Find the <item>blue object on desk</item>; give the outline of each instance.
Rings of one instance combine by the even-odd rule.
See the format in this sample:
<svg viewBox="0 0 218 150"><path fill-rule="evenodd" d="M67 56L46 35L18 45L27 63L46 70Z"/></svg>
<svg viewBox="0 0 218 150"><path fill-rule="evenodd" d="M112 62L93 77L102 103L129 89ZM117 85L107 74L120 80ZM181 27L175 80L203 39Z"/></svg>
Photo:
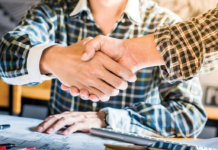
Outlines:
<svg viewBox="0 0 218 150"><path fill-rule="evenodd" d="M16 144L7 143L5 144L0 144L0 146L5 146L7 148L5 149L9 149L16 146L14 145Z"/></svg>
<svg viewBox="0 0 218 150"><path fill-rule="evenodd" d="M0 130L2 130L10 128L10 125L8 124L4 124L6 125L0 125Z"/></svg>

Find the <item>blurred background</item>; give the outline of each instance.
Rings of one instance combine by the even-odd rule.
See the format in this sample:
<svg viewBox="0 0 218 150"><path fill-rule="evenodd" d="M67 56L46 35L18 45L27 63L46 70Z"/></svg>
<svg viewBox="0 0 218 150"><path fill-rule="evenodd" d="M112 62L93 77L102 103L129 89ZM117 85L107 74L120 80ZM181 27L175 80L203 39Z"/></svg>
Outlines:
<svg viewBox="0 0 218 150"><path fill-rule="evenodd" d="M47 107L50 95L50 91L51 81L46 81L39 85L34 87L16 86L11 86L4 83L0 79L0 114L10 114L41 119L45 119L48 114L48 109ZM203 89L203 98L202 100L206 110L208 117L208 121L205 128L199 137L200 138L209 138L218 136L218 71L214 71L214 72L204 76L200 77L201 84ZM41 0L0 0L0 38L8 31L12 30L17 24L21 18L24 14L26 10L36 3ZM161 6L169 9L180 16L184 20L188 20L192 17L196 16L216 7L218 0L154 0Z"/></svg>

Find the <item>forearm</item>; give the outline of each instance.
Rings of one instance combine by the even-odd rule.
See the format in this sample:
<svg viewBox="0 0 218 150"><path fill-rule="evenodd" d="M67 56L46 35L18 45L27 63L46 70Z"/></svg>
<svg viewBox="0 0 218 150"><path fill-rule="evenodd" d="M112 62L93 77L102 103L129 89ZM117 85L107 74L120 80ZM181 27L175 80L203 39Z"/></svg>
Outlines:
<svg viewBox="0 0 218 150"><path fill-rule="evenodd" d="M135 125L157 134L166 137L196 137L199 135L203 128L206 121L206 117L204 112L202 110L191 104L180 102L173 101L169 101L158 105L154 105L146 103L142 103L134 105L132 108L126 108L129 112L129 116L131 116L132 120L134 120L131 124Z"/></svg>
<svg viewBox="0 0 218 150"><path fill-rule="evenodd" d="M24 85L22 84L29 85L34 85L48 79L46 76L41 76L39 69L39 63L43 50L52 45L56 43L54 37L56 24L54 23L56 18L54 14L53 15L54 11L50 11L50 8L44 3L34 5L30 10L29 9L23 17L19 24L14 30L9 32L2 38L1 43L1 50L0 54L1 64L1 77L6 83L13 84Z"/></svg>
<svg viewBox="0 0 218 150"><path fill-rule="evenodd" d="M211 10L204 14L200 16L193 18L189 21L178 23L174 25L170 26L161 27L156 30L155 35L155 41L157 46L157 50L159 51L165 62L165 66L161 68L165 79L169 81L187 80L197 75L202 75L218 68L218 36L218 27L217 29L218 21L218 8Z"/></svg>
<svg viewBox="0 0 218 150"><path fill-rule="evenodd" d="M164 65L164 63L163 59L160 54L156 48L156 46L154 40L154 34L151 34L149 35L137 38L130 39L124 40L124 46L126 50L133 51L132 54L135 59L135 60L137 63L137 69L139 70L143 68L154 66L157 66Z"/></svg>

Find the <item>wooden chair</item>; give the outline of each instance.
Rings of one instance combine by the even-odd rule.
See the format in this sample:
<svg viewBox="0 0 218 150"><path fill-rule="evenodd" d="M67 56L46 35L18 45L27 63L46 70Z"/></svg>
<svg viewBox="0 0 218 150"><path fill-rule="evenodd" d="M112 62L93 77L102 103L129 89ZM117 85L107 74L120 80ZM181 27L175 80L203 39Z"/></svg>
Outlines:
<svg viewBox="0 0 218 150"><path fill-rule="evenodd" d="M208 120L207 121L206 126L215 127L216 127L216 137L218 137L218 107L205 106L205 108L204 106L207 116Z"/></svg>
<svg viewBox="0 0 218 150"><path fill-rule="evenodd" d="M0 110L7 111L8 111L11 116L13 113L20 114L21 110L21 88L23 87L16 85L15 86L9 85L5 83L1 80L0 81Z"/></svg>
<svg viewBox="0 0 218 150"><path fill-rule="evenodd" d="M44 81L44 82L36 86L22 86L22 90L21 94L22 98L22 107L20 115L22 115L23 112L23 108L24 104L37 105L43 106L42 105L47 107L48 105L48 103L50 98L50 94L51 80L47 80L49 81ZM48 113L49 115L49 110Z"/></svg>
<svg viewBox="0 0 218 150"><path fill-rule="evenodd" d="M9 85L0 80L0 110L7 111L8 111L11 116L13 113L17 114L22 115L23 109L23 105L25 104L42 105L47 106L50 98L50 91L51 81L45 81L42 83L36 86L26 86L14 85L16 86Z"/></svg>

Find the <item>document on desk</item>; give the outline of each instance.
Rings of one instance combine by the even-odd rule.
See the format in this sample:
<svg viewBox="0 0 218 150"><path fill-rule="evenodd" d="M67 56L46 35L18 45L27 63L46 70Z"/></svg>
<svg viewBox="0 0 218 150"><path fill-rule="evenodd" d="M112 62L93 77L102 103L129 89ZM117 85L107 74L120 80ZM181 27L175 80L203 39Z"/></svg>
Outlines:
<svg viewBox="0 0 218 150"><path fill-rule="evenodd" d="M194 145L201 147L212 148L209 150L214 149L218 149L218 143L217 145L218 141L218 138L212 138L210 139L198 140L194 140L184 141L186 140L182 141L178 141L181 143L187 144Z"/></svg>
<svg viewBox="0 0 218 150"><path fill-rule="evenodd" d="M7 143L12 143L18 145L14 148L13 148L9 150L14 150L19 148L30 147L36 147L37 150L103 150L105 149L104 144L125 145L129 143L126 143L113 140L92 136L90 134L80 133L75 133L68 136L64 136L59 134L55 134L51 135L43 133L35 132L34 130L37 125L43 121L41 120L28 118L16 117L12 116L0 115L0 124L9 124L12 126L8 129L4 130L0 130L0 144ZM190 141L175 141L181 143L212 148L214 149L218 149L218 138L214 138L214 139Z"/></svg>
<svg viewBox="0 0 218 150"><path fill-rule="evenodd" d="M96 137L89 134L81 133L75 133L68 136L64 136L59 134L55 134L51 135L43 133L35 132L34 129L38 124L42 122L42 120L26 118L1 115L0 116L0 124L9 124L12 126L8 129L0 131L0 144L7 143L12 143L18 145L14 148L13 148L9 150L14 150L19 148L30 147L36 147L37 150L91 150L103 150L105 149L104 144L127 144L125 143L112 140Z"/></svg>

